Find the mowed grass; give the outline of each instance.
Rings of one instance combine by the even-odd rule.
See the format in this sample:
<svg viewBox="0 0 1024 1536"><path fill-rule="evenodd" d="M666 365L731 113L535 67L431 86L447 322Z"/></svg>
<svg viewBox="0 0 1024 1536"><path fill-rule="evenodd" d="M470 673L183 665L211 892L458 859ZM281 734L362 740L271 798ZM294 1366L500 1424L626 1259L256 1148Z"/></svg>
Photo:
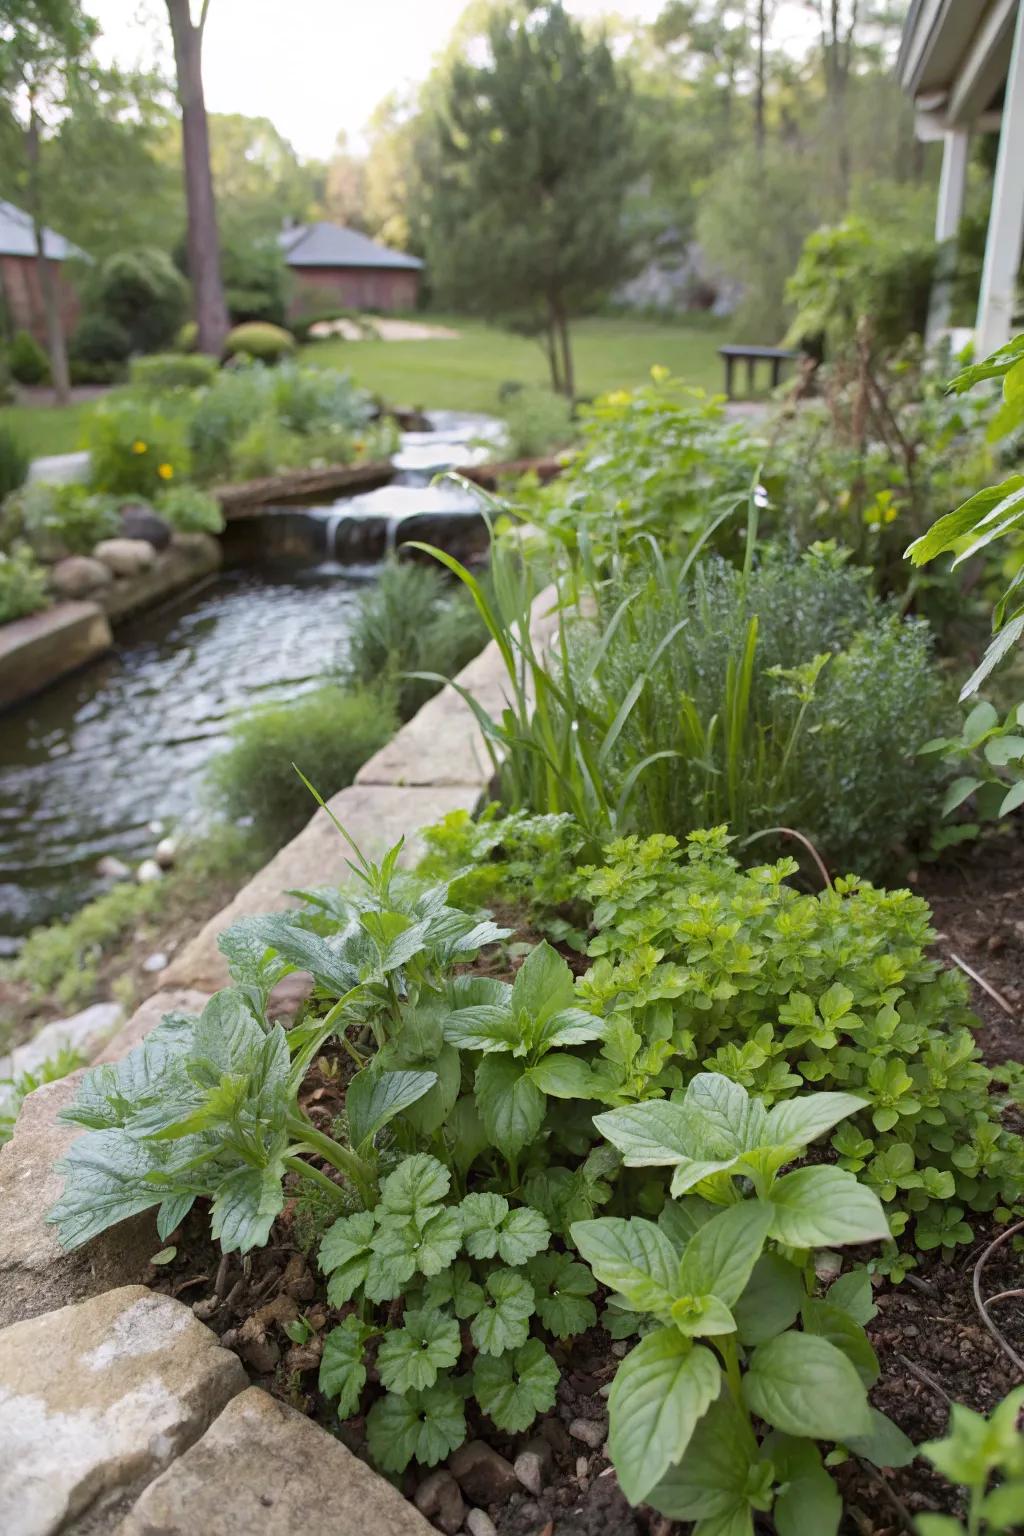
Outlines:
<svg viewBox="0 0 1024 1536"><path fill-rule="evenodd" d="M545 355L538 342L461 318L423 315L424 321L459 330L459 339L384 342L329 340L304 347L302 359L314 365L347 369L358 384L390 402L427 408L496 411L503 383L548 385L549 377ZM577 394L586 397L614 389L634 387L648 380L652 365L662 365L687 382L715 393L722 389L724 372L716 350L726 337L724 328L627 319L595 318L576 322L572 328Z"/></svg>
<svg viewBox="0 0 1024 1536"><path fill-rule="evenodd" d="M74 452L81 447L82 424L92 407L90 403L83 402L60 408L47 406L34 407L14 406L0 409L0 426L9 429L31 458Z"/></svg>
<svg viewBox="0 0 1024 1536"><path fill-rule="evenodd" d="M503 383L548 385L549 377L545 355L538 342L460 317L424 315L422 320L459 331L458 339L407 341L327 341L308 345L299 353L303 361L316 366L341 368L351 373L357 383L390 403L430 408L496 412ZM716 350L726 336L727 325L675 323L613 318L590 318L575 323L572 328L577 394L587 398L612 389L633 387L648 380L651 367L660 364L688 383L714 393L722 390L722 366ZM0 409L0 425L10 428L31 458L70 452L82 447L82 427L92 407L88 402L62 408L17 406Z"/></svg>

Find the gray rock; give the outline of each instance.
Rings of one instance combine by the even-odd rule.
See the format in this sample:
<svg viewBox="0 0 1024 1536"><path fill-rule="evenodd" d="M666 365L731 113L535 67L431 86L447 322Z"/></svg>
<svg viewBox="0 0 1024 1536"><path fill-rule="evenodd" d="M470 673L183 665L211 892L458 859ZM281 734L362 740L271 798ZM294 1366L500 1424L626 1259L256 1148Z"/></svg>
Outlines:
<svg viewBox="0 0 1024 1536"><path fill-rule="evenodd" d="M153 545L144 539L115 538L102 541L95 546L93 553L95 559L103 562L116 577L131 577L151 568L156 557Z"/></svg>
<svg viewBox="0 0 1024 1536"><path fill-rule="evenodd" d="M27 1072L33 1072L64 1049L75 1050L84 1060L89 1060L124 1020L124 1011L119 1003L105 1002L96 1004L70 1017L47 1024L28 1042L16 1048L8 1056L0 1056L0 1078L17 1077Z"/></svg>
<svg viewBox="0 0 1024 1536"><path fill-rule="evenodd" d="M441 1468L430 1473L418 1486L414 1495L414 1502L417 1508L441 1530L451 1536L459 1531L465 1517L465 1505L458 1483L447 1469Z"/></svg>
<svg viewBox="0 0 1024 1536"><path fill-rule="evenodd" d="M166 549L171 542L173 531L171 525L146 505L127 504L121 507L120 516L121 525L120 534L122 538L130 540L144 540L158 550Z"/></svg>
<svg viewBox="0 0 1024 1536"><path fill-rule="evenodd" d="M582 1442L594 1450L599 1450L604 1444L607 1434L607 1427L603 1422L584 1418L576 1418L569 1424L569 1432L570 1436Z"/></svg>
<svg viewBox="0 0 1024 1536"><path fill-rule="evenodd" d="M543 1489L545 1478L545 1466L542 1456L535 1450L525 1449L516 1456L513 1466L517 1479L529 1492L539 1497ZM550 1448L542 1441L548 1451L550 1457Z"/></svg>
<svg viewBox="0 0 1024 1536"><path fill-rule="evenodd" d="M116 856L106 855L97 862L96 871L101 878L116 880L123 880L131 877L131 868Z"/></svg>
<svg viewBox="0 0 1024 1536"><path fill-rule="evenodd" d="M203 1436L147 1488L117 1530L117 1536L293 1536L305 1532L336 1536L434 1536L423 1516L394 1489L337 1441L299 1413L257 1388L250 1388L232 1400Z"/></svg>
<svg viewBox="0 0 1024 1536"><path fill-rule="evenodd" d="M458 1482L465 1496L475 1504L484 1505L502 1502L521 1486L510 1462L482 1440L474 1440L463 1445L449 1458L448 1469Z"/></svg>
<svg viewBox="0 0 1024 1536"><path fill-rule="evenodd" d="M58 1112L73 1101L85 1068L36 1090L25 1099L11 1140L0 1151L0 1327L137 1280L159 1245L152 1211L118 1225L81 1249L68 1254L60 1247L55 1228L44 1217L61 1193L64 1182L53 1166L83 1129L57 1120Z"/></svg>
<svg viewBox="0 0 1024 1536"><path fill-rule="evenodd" d="M165 969L170 961L168 955L162 951L158 951L149 955L142 963L142 970L149 974L155 974Z"/></svg>
<svg viewBox="0 0 1024 1536"><path fill-rule="evenodd" d="M155 852L155 858L162 868L169 868L174 865L177 855L177 843L171 837L164 837L157 845Z"/></svg>
<svg viewBox="0 0 1024 1536"><path fill-rule="evenodd" d="M497 1536L497 1530L492 1520L481 1508L471 1509L466 1519L465 1527L470 1536Z"/></svg>
<svg viewBox="0 0 1024 1536"><path fill-rule="evenodd" d="M82 555L72 555L60 560L51 568L50 583L56 597L71 600L85 598L103 590L111 584L113 578L110 567L101 560Z"/></svg>
<svg viewBox="0 0 1024 1536"><path fill-rule="evenodd" d="M88 1510L91 1516L151 1479L204 1432L221 1408L247 1385L243 1367L180 1302L131 1285L15 1325L0 1332L0 1441L6 1450L0 1466L0 1529L24 1536L49 1536Z"/></svg>
<svg viewBox="0 0 1024 1536"><path fill-rule="evenodd" d="M152 883L161 879L164 871L155 859L150 858L142 861L137 867L135 873L135 879L140 884Z"/></svg>

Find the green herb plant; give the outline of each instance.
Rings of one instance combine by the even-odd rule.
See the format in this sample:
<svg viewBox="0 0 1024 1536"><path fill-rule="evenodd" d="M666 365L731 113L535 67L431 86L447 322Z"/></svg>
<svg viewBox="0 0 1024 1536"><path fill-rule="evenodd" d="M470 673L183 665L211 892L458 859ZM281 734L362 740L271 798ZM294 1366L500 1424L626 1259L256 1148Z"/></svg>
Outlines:
<svg viewBox="0 0 1024 1536"><path fill-rule="evenodd" d="M918 1450L946 1479L968 1490L969 1508L965 1525L949 1515L924 1514L917 1517L918 1536L999 1536L1020 1528L1024 1520L1024 1433L1019 1422L1024 1408L1024 1387L1018 1387L999 1404L988 1419L961 1404L952 1404L947 1436L924 1444Z"/></svg>
<svg viewBox="0 0 1024 1536"><path fill-rule="evenodd" d="M902 1464L915 1454L900 1430L868 1404L867 1389L880 1371L862 1325L874 1315L869 1278L863 1269L840 1277L822 1299L815 1295L813 1249L876 1241L889 1235L881 1202L853 1174L832 1166L805 1166L783 1174L809 1143L863 1105L851 1094L812 1093L768 1107L721 1074L701 1073L692 1079L682 1099L623 1107L598 1116L595 1123L631 1167L672 1167L671 1195L658 1220L605 1218L574 1223L571 1237L599 1280L613 1291L610 1307L642 1318L645 1334L622 1362L611 1389L609 1450L622 1488L632 1503L647 1501L672 1518L697 1520L696 1532L753 1533L753 1512L772 1510L778 1536L836 1536L842 1504L812 1442L825 1439L884 1465Z"/></svg>

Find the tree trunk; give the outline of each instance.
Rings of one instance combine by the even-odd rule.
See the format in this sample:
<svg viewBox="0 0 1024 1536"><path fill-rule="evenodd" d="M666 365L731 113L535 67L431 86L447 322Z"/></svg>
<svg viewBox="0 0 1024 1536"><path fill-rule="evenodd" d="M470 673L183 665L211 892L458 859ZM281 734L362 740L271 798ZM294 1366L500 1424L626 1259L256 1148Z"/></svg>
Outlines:
<svg viewBox="0 0 1024 1536"><path fill-rule="evenodd" d="M575 379L568 322L561 301L556 307L558 334L561 353L561 368L562 384L561 391L571 403L575 398Z"/></svg>
<svg viewBox="0 0 1024 1536"><path fill-rule="evenodd" d="M209 137L201 71L202 36L209 0L204 0L199 22L192 24L189 0L166 0L173 40L182 123L183 164L187 211L187 244L189 276L192 284L199 350L219 357L228 331L228 317L222 284L216 210L210 165Z"/></svg>
<svg viewBox="0 0 1024 1536"><path fill-rule="evenodd" d="M45 314L52 383L57 404L68 405L70 397L70 383L66 348L52 267L45 254L41 182L39 163L39 128L34 106L30 103L28 127L26 131L26 148L29 171L29 195L36 256L36 265Z"/></svg>
<svg viewBox="0 0 1024 1536"><path fill-rule="evenodd" d="M544 338L544 344L550 372L552 391L557 394L563 393L563 386L559 355L559 323L557 307L554 298L548 295L548 320Z"/></svg>
<svg viewBox="0 0 1024 1536"><path fill-rule="evenodd" d="M765 98L766 76L766 56L767 0L758 0L756 89L755 104L755 143L758 154L763 153L765 142Z"/></svg>

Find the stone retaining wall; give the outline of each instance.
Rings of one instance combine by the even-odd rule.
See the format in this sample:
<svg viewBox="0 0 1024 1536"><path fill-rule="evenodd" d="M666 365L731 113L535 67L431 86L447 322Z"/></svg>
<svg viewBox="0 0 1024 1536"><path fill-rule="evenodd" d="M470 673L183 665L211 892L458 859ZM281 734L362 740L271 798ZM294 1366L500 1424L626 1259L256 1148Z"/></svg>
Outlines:
<svg viewBox="0 0 1024 1536"><path fill-rule="evenodd" d="M313 1527L337 1536L428 1536L434 1528L391 1487L318 1426L248 1384L242 1365L184 1305L134 1283L160 1245L151 1211L120 1225L71 1255L63 1252L44 1217L61 1190L53 1165L81 1129L56 1120L77 1089L80 1072L28 1095L10 1143L0 1150L0 1482L0 1532L13 1536L286 1536ZM486 793L494 770L471 709L450 686L434 697L359 774L357 783L333 797L329 808L371 858L404 836L406 861L415 851L418 830L454 809L473 810ZM289 905L288 890L351 879L346 846L323 809L186 947L160 977L161 986L107 1044L97 1061L120 1059L170 1010L197 1011L229 979L216 936L240 916ZM506 679L499 649L491 643L457 679L491 712L501 712ZM553 629L551 588L536 599L531 631L540 647ZM294 999L294 976L290 993L274 997L281 1011Z"/></svg>

